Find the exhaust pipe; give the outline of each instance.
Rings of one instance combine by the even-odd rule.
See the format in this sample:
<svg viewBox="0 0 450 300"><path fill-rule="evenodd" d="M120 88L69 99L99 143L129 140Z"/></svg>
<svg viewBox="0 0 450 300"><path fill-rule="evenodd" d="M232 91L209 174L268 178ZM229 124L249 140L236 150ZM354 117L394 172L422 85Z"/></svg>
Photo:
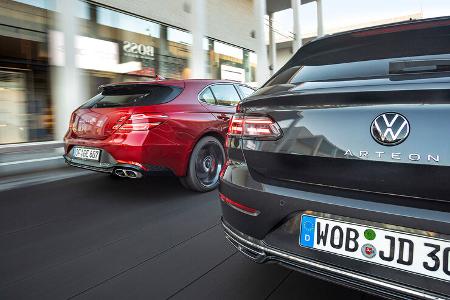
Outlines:
<svg viewBox="0 0 450 300"><path fill-rule="evenodd" d="M127 177L125 172L124 169L115 169L114 172L114 174L120 177Z"/></svg>
<svg viewBox="0 0 450 300"><path fill-rule="evenodd" d="M128 178L134 178L132 179L140 178L142 177L142 173L132 170L125 170L125 174L126 174Z"/></svg>
<svg viewBox="0 0 450 300"><path fill-rule="evenodd" d="M141 178L143 174L137 171L128 169L117 168L114 170L114 174L120 177L130 178L134 179Z"/></svg>

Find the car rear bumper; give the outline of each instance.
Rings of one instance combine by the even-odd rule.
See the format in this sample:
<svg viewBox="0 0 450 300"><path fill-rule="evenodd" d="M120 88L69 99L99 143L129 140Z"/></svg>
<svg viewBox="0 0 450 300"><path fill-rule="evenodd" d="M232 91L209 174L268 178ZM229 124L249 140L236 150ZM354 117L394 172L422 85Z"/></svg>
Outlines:
<svg viewBox="0 0 450 300"><path fill-rule="evenodd" d="M240 232L232 228L226 221L222 220L222 224L227 240L243 254L258 263L267 263L274 262L282 265L313 276L377 295L393 298L406 299L432 299L436 300L441 299L449 299L443 296L417 289L393 282L354 272L349 270L296 255L279 249L266 244L264 241L255 239Z"/></svg>
<svg viewBox="0 0 450 300"><path fill-rule="evenodd" d="M416 298L421 299L450 299L450 285L445 282L402 271L310 249L300 247L298 243L300 229L299 222L301 214L318 212L332 216L339 216L367 222L374 226L379 227L395 225L416 231L437 233L440 238L448 240L450 236L450 212L438 211L344 197L262 183L254 179L250 173L246 164L241 161L230 164L221 178L220 191L226 197L238 203L260 211L258 215L254 216L243 213L221 200L224 227L227 238L243 253L258 262L267 262L274 261L289 267L323 278L387 297L406 299Z"/></svg>
<svg viewBox="0 0 450 300"><path fill-rule="evenodd" d="M101 150L100 161L94 161L86 160L75 158L73 155L73 146L63 157L68 165L75 167L103 173L113 173L117 169L132 170L139 173L136 178L140 178L142 175L160 173L172 173L169 169L163 167L146 164L146 165L141 164L137 162L116 160L109 152L104 149L97 148Z"/></svg>
<svg viewBox="0 0 450 300"><path fill-rule="evenodd" d="M170 159L170 153L175 152L172 144L165 144L161 142L154 136L156 134L146 131L139 131L125 135L121 134L112 135L105 140L94 139L78 138L72 137L68 134L65 139L65 160L68 165L100 172L111 173L117 168L124 168L134 170L143 174L148 173L175 173L175 168L166 162L172 162L177 160ZM101 150L100 161L95 161L85 160L74 157L73 150L75 146L97 149ZM163 153L164 144L168 151Z"/></svg>

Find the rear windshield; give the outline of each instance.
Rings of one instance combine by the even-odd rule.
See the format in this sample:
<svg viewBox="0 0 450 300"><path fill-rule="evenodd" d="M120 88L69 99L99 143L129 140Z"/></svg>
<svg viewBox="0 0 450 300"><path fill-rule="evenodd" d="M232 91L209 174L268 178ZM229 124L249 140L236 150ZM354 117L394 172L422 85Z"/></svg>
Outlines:
<svg viewBox="0 0 450 300"><path fill-rule="evenodd" d="M81 108L105 108L118 107L141 106L155 105L169 102L176 98L181 92L183 88L163 85L148 85L144 86L134 85L124 85L120 86L106 86L101 93L95 96L85 103Z"/></svg>
<svg viewBox="0 0 450 300"><path fill-rule="evenodd" d="M450 39L450 20L446 19L388 27L337 35L310 43L301 48L284 67L264 85L269 86L284 84L296 84L314 81L343 80L382 77L403 74L432 73L446 76L449 69Z"/></svg>

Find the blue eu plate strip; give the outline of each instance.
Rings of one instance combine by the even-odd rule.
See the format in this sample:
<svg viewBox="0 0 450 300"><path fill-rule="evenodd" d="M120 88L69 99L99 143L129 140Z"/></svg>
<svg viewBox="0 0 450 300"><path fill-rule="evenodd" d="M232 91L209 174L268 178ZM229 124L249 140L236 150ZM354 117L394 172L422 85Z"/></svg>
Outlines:
<svg viewBox="0 0 450 300"><path fill-rule="evenodd" d="M301 219L300 237L299 242L301 246L312 248L314 247L314 242L316 221L316 217L305 215L303 215Z"/></svg>

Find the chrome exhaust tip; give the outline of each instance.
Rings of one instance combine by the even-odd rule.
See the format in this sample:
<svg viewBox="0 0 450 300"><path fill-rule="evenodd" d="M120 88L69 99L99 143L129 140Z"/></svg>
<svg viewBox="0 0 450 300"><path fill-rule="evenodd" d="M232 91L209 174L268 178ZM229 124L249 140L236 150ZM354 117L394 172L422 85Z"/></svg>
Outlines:
<svg viewBox="0 0 450 300"><path fill-rule="evenodd" d="M135 179L143 177L142 173L138 171L133 170L129 169L117 168L114 170L114 174L120 177Z"/></svg>
<svg viewBox="0 0 450 300"><path fill-rule="evenodd" d="M114 172L114 174L120 177L127 177L127 176L124 169L115 169Z"/></svg>
<svg viewBox="0 0 450 300"><path fill-rule="evenodd" d="M132 170L126 170L124 171L127 177L130 178L135 179L140 178L142 177L142 173Z"/></svg>

